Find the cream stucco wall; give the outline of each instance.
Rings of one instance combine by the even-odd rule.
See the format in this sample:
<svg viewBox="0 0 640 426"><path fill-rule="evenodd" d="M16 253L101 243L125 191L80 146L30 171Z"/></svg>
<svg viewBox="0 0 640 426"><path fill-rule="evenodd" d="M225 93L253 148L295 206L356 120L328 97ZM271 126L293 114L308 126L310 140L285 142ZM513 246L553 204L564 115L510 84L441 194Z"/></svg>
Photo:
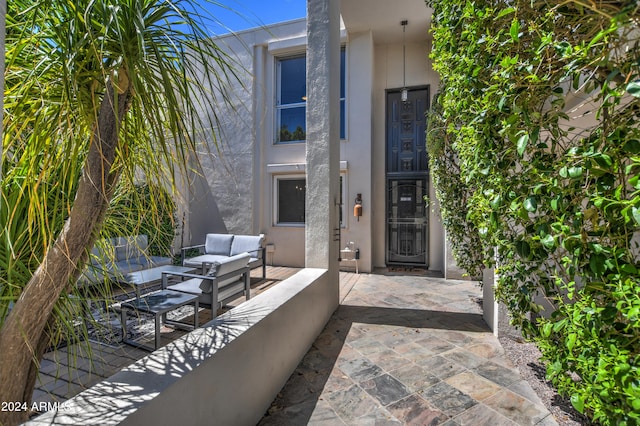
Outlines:
<svg viewBox="0 0 640 426"><path fill-rule="evenodd" d="M372 271L373 220L374 215L373 202L375 198L372 187L373 159L372 153L373 131L373 109L372 105L373 95L374 77L372 72L374 63L374 45L372 32L368 31L356 34L349 34L349 42L347 50L347 129L346 140L341 143L341 158L349 163L346 175L346 187L344 212L341 249L351 242L360 249L361 257L359 268L365 271ZM353 216L354 201L358 193L362 194L363 208L363 215L358 219Z"/></svg>
<svg viewBox="0 0 640 426"><path fill-rule="evenodd" d="M279 57L306 52L306 20L298 20L221 38L220 42L239 61L237 66L242 82L231 87L235 111L223 107L217 112L223 119L223 134L219 150L212 146L211 138L206 138L210 152L203 148L199 156L202 167L200 180L206 183L191 199L189 209L191 244L200 244L206 232L265 233L273 249L268 255L269 264L304 267L305 231L303 226L278 226L275 222L274 200L275 180L279 176L305 175L305 144L275 144L275 112L276 62ZM340 39L346 50L346 136L340 143L341 174L345 182L341 247L352 241L360 250L360 270L367 272L385 265L386 240L385 183L385 113L386 91L403 87L402 42L385 44L370 30L349 34L343 28ZM428 59L429 41L406 41L406 83L408 87L429 86L431 97L437 90L439 80ZM435 193L430 185L430 199L434 202L430 210L429 245L430 270L443 271L445 263L444 233L440 224ZM354 199L359 192L363 196L363 216L357 220L353 216Z"/></svg>
<svg viewBox="0 0 640 426"><path fill-rule="evenodd" d="M373 208L374 212L373 225L373 263L375 267L384 267L386 262L385 243L386 221L385 212L385 160L386 152L385 148L386 140L386 91L403 87L403 57L401 44L378 44L375 49L373 111L374 116L373 123L374 132L372 178L373 191L376 195ZM439 82L438 76L433 69L427 53L431 50L430 41L426 40L421 43L406 43L406 87L429 86L431 98L436 93ZM439 216L437 201L432 185L430 181L429 197L432 202L429 218L429 270L444 271L444 233Z"/></svg>

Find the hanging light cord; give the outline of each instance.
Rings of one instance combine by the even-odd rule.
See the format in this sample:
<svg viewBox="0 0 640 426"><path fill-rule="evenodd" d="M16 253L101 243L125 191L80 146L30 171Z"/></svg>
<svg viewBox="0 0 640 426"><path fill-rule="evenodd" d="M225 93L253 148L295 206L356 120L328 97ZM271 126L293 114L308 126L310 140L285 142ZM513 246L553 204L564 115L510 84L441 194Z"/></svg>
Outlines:
<svg viewBox="0 0 640 426"><path fill-rule="evenodd" d="M405 41L406 27L408 23L408 20L404 20L400 22L403 27L403 88L407 87L406 86L406 48Z"/></svg>

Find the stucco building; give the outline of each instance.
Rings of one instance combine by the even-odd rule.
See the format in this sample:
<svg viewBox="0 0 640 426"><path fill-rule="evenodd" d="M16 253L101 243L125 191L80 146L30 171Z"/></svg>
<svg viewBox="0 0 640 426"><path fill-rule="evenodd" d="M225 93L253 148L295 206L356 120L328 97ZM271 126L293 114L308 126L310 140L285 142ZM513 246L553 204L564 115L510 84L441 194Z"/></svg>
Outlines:
<svg viewBox="0 0 640 426"><path fill-rule="evenodd" d="M446 251L445 237L433 188L430 181L425 147L426 113L438 86L438 78L428 58L431 42L429 27L431 12L422 0L404 0L396 2L343 0L341 4L340 103L334 107L340 109L340 194L334 202L342 226L334 231L336 245L343 249L351 242L359 251L359 269L366 272L392 265L418 266L452 276L459 273ZM221 142L216 149L210 136L204 135L208 142L200 157L201 173L193 175L184 214L183 244L202 242L206 232L265 233L268 241L268 262L276 265L305 266L306 121L306 79L307 21L300 19L220 37L219 42L237 62L236 67L240 80L231 90L235 110L223 105L216 113L222 121ZM354 216L356 203L361 205L361 216Z"/></svg>

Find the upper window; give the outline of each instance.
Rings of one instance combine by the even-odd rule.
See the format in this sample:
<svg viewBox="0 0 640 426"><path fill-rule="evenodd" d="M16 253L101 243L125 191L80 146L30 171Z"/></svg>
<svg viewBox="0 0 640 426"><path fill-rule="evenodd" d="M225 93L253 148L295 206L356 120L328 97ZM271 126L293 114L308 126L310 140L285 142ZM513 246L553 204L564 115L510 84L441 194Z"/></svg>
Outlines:
<svg viewBox="0 0 640 426"><path fill-rule="evenodd" d="M302 141L306 140L306 56L299 56L278 60L278 94L277 99L278 131L277 142L285 142Z"/></svg>
<svg viewBox="0 0 640 426"><path fill-rule="evenodd" d="M276 130L277 128L276 143L302 142L306 141L306 55L300 55L279 59L277 64ZM345 120L345 48L341 49L340 83L340 138L344 140L346 131Z"/></svg>

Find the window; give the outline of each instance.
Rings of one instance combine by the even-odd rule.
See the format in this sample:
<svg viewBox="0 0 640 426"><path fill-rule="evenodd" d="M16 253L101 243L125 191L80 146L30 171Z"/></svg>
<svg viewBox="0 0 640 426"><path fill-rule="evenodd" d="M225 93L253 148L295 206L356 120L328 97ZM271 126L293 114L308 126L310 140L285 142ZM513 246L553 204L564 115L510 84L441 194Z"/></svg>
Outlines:
<svg viewBox="0 0 640 426"><path fill-rule="evenodd" d="M274 205L275 207L274 212L275 222L277 225L290 226L304 225L306 217L305 211L306 193L306 178L302 175L291 175L287 176L277 176L274 178L275 196ZM342 227L346 226L343 220L344 199L346 180L345 176L341 173L340 180L340 193L341 204L339 214L339 220Z"/></svg>
<svg viewBox="0 0 640 426"><path fill-rule="evenodd" d="M299 55L278 59L277 66L276 127L277 131L276 142L281 143L302 142L306 140L306 55ZM340 82L340 138L344 139L346 134L345 115L346 108L345 103L346 98L345 77L345 51L344 47L341 51Z"/></svg>
<svg viewBox="0 0 640 426"><path fill-rule="evenodd" d="M277 207L276 216L276 222L281 225L286 224L305 224L305 209L306 187L306 179L297 177L280 177L276 179L276 203Z"/></svg>
<svg viewBox="0 0 640 426"><path fill-rule="evenodd" d="M279 132L277 142L283 142L304 141L306 137L306 58L304 55L280 60L278 63L278 78L279 84L277 102L278 126Z"/></svg>

